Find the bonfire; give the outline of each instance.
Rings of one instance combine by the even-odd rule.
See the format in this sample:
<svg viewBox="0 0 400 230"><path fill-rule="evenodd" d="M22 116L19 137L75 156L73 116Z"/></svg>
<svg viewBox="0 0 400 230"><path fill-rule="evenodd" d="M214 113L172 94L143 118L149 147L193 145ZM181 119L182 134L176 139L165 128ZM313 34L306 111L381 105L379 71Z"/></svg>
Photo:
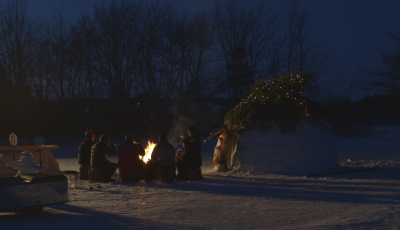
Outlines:
<svg viewBox="0 0 400 230"><path fill-rule="evenodd" d="M139 156L141 160L145 163L148 163L146 162L150 161L152 153L156 145L156 143L154 143L149 140L147 144L147 147L145 149L145 154L142 158L142 156Z"/></svg>

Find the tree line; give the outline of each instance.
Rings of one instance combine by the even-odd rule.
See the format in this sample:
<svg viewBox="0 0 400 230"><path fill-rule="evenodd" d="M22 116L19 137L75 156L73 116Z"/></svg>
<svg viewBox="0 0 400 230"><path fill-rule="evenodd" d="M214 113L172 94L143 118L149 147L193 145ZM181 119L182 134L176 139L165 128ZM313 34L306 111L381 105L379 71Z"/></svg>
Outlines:
<svg viewBox="0 0 400 230"><path fill-rule="evenodd" d="M62 10L55 11L49 18L45 19L30 13L27 0L9 0L0 6L0 103L3 108L8 108L21 113L33 103L41 103L57 101L107 99L120 103L124 101L140 100L152 105L152 109L147 108L146 112L167 111L174 101L183 101L195 109L207 110L219 98L227 98L228 105L233 105L245 97L247 88L258 76L272 76L291 72L320 74L332 65L329 59L330 52L324 43L318 43L310 28L312 21L312 11L306 10L294 3L289 7L287 12L275 12L263 0L246 7L233 0L215 1L208 11L196 13L181 12L173 1L112 0L104 1L94 5L92 12L81 14L75 21L67 21ZM13 115L2 113L3 121L17 118ZM15 103L20 105L17 110Z"/></svg>
<svg viewBox="0 0 400 230"><path fill-rule="evenodd" d="M0 47L1 81L7 83L19 92L25 92L39 100L61 100L77 98L101 98L124 99L141 95L155 95L160 98L185 97L194 99L197 106L204 107L201 99L217 96L223 88L228 92L228 96L237 99L243 97L247 86L255 80L255 75L268 76L290 72L297 68L302 72L319 72L327 68L326 53L320 52L320 44L316 44L308 30L311 23L311 12L302 9L297 5L292 5L287 19L283 20L279 14L273 12L264 1L245 8L233 0L218 2L207 12L193 14L177 11L173 2L158 2L119 0L110 0L95 5L92 14L88 13L83 14L74 22L67 22L62 11L56 11L47 21L30 14L27 0L10 0L0 7Z"/></svg>

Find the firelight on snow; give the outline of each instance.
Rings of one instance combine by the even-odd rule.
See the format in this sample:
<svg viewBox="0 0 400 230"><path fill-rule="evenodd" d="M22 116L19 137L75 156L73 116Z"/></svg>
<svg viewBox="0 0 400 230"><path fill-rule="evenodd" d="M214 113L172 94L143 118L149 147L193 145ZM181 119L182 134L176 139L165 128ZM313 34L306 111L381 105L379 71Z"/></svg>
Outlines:
<svg viewBox="0 0 400 230"><path fill-rule="evenodd" d="M154 143L149 140L148 143L147 147L145 149L145 156L141 157L142 156L139 156L142 161L146 163L151 159L151 155L155 146L156 146L156 143Z"/></svg>

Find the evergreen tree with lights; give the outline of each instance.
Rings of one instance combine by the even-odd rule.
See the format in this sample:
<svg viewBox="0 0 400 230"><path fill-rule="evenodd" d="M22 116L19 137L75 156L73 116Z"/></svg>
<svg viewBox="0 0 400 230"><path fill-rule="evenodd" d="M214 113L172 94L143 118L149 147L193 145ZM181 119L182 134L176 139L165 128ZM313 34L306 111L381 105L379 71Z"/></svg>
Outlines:
<svg viewBox="0 0 400 230"><path fill-rule="evenodd" d="M289 131L294 131L297 127L301 125L300 120L314 118L316 117L311 115L308 107L312 102L304 96L309 92L319 92L317 81L318 76L311 73L302 74L289 73L285 75L279 75L272 79L261 79L249 87L248 96L231 109L226 115L224 119L224 125L234 127L237 129L251 130L257 128L264 131L273 129L273 124L275 124L281 129L282 133Z"/></svg>
<svg viewBox="0 0 400 230"><path fill-rule="evenodd" d="M311 73L303 74L296 74L296 71L285 75L279 75L272 79L260 79L248 88L248 97L244 99L233 107L225 116L223 125L211 133L209 137L204 140L205 142L209 140L214 136L218 135L218 143L214 153L213 165L218 167L223 166L224 170L231 170L233 165L233 157L236 151L239 135L238 131L241 130L245 131L257 128L263 131L272 130L276 126L280 129L283 134L289 131L294 132L298 127L302 127L301 120L316 120L322 112L321 107L307 98L307 95L314 95L320 92L317 83L318 76Z"/></svg>

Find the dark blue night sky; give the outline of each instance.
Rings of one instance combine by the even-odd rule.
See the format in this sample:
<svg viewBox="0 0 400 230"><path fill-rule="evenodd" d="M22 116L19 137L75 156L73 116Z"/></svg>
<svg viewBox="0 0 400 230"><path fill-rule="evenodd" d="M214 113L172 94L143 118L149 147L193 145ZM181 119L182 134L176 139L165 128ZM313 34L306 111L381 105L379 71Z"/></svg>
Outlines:
<svg viewBox="0 0 400 230"><path fill-rule="evenodd" d="M302 7L314 10L313 15L314 21L313 30L320 41L329 41L328 45L334 49L333 60L339 62L337 66L331 70L332 77L339 76L347 76L348 79L354 75L359 67L375 70L383 67L379 58L376 48L378 47L387 51L393 50L396 46L387 35L386 31L400 33L400 29L399 25L400 19L400 1L396 0L304 0L299 2ZM62 8L68 20L73 20L80 14L86 11L91 13L94 5L102 0L35 0L30 2L32 13L43 16L51 14L54 9ZM206 10L208 6L208 0L181 0L177 3L182 10L188 10L194 12L198 10ZM267 1L268 4L275 9L274 12L287 12L293 0L280 0L278 1ZM349 82L344 80L341 85L332 91L326 93L336 94L347 94ZM356 89L352 91L352 99L358 99L364 96L369 92ZM245 4L250 4L258 0L239 0Z"/></svg>

